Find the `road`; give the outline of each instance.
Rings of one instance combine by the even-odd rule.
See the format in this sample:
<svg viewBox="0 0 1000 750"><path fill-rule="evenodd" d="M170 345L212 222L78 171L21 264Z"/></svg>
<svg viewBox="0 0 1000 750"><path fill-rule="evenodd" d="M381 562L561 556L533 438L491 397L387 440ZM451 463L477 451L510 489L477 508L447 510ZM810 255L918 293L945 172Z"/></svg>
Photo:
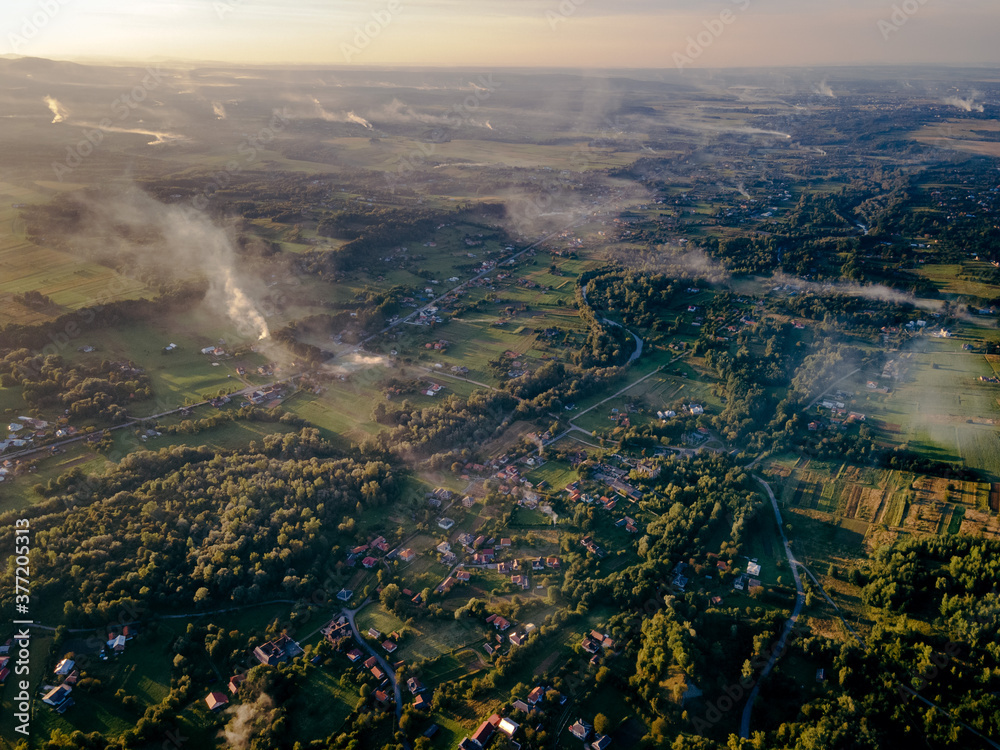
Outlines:
<svg viewBox="0 0 1000 750"><path fill-rule="evenodd" d="M411 313L394 321L376 333L367 337L346 353L355 353L361 350L365 344L395 328L408 322L419 314L421 310L437 305L448 297L475 282L500 271L500 263L496 266L482 271L444 292ZM574 221L562 228L547 235L509 257L504 259L502 263L507 264L517 260L540 246L544 243L573 227L585 222L592 215L588 214ZM342 353L333 358L332 362L345 354Z"/></svg>
<svg viewBox="0 0 1000 750"><path fill-rule="evenodd" d="M367 599L354 610L344 609L343 613L347 618L352 630L354 637L362 647L374 657L382 670L388 678L393 688L395 703L396 722L397 728L402 714L402 693L394 671L385 659L373 649L367 641L360 636L355 620L356 613L369 603Z"/></svg>
<svg viewBox="0 0 1000 750"><path fill-rule="evenodd" d="M5 455L5 459L17 459L78 443L91 436L84 434L39 447L27 449ZM107 428L113 431L135 426L143 421L156 419L179 413L187 409L191 409L207 405L209 401L200 402L140 418L131 418L123 424ZM560 229L549 234L504 260L504 263L517 260L549 240L567 230L587 220L591 216L588 214ZM377 333L366 338L351 349L334 357L330 362L335 362L337 358L360 351L366 343L419 315L420 308L408 315L391 323ZM424 307L436 305L450 295L462 289L470 284L496 272L498 268L491 268L483 271L443 293L428 303ZM234 397L268 387L268 385L249 386L230 395ZM283 381L277 381L269 385L275 385L285 382L290 382L303 373L299 373Z"/></svg>
<svg viewBox="0 0 1000 750"><path fill-rule="evenodd" d="M814 574L803 564L797 561L792 553L785 533L781 513L775 496L769 484L761 477L754 475L755 479L763 486L771 502L796 588L796 602L776 647L757 680L748 698L742 715L740 733L741 738L748 739L750 735L750 725L753 708L761 684L785 650L788 638L801 612L805 602L804 590L799 572L800 568L807 574L840 618L848 632L867 650L867 645L863 638L857 633L844 616L842 612L823 588ZM920 695L908 686L898 682L896 686L930 708L940 711L991 747L1000 750L1000 746L957 717L952 712Z"/></svg>
<svg viewBox="0 0 1000 750"><path fill-rule="evenodd" d="M572 417L569 421L569 426L565 431L549 440L545 445L550 445L555 443L575 431L583 432L584 434L591 435L591 433L582 428L575 425L575 421L591 411L620 396L629 390L660 372L666 367L671 365L686 356L686 353L678 356L665 365L662 365L646 375L627 385L615 393Z"/></svg>
<svg viewBox="0 0 1000 750"><path fill-rule="evenodd" d="M210 401L206 400L192 404L180 406L172 409L142 417L129 417L126 422L89 433L82 434L53 443L8 454L4 454L4 459L19 459L35 454L49 452L54 448L60 448L86 440L105 431L115 431L136 426L146 421L158 419L201 407L209 405ZM285 383L290 383L300 375L295 375L283 381L276 381L272 383L247 387L229 394L229 398L235 398L259 390Z"/></svg>
<svg viewBox="0 0 1000 750"><path fill-rule="evenodd" d="M754 479L763 486L770 500L796 589L796 601L790 617L786 622L777 645L773 650L768 661L756 681L748 697L742 716L740 734L742 738L749 738L751 718L754 704L759 692L761 685L785 650L788 639L805 603L805 593L798 570L798 563L791 550L784 528L782 516L775 496L769 484L761 477L754 475Z"/></svg>
<svg viewBox="0 0 1000 750"><path fill-rule="evenodd" d="M856 368L856 369L831 384L825 389L811 402L801 411L806 412L813 408L829 391L861 370L861 368Z"/></svg>

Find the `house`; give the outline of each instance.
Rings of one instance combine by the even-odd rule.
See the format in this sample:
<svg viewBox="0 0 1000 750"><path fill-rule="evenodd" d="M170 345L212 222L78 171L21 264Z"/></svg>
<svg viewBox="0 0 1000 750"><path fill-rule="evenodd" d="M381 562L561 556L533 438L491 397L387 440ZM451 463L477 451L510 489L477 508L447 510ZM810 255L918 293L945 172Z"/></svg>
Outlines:
<svg viewBox="0 0 1000 750"><path fill-rule="evenodd" d="M529 693L527 700L528 706L535 706L542 702L545 696L545 688L542 686L538 686Z"/></svg>
<svg viewBox="0 0 1000 750"><path fill-rule="evenodd" d="M217 711L229 704L229 698L224 693L218 692L211 692L205 699L206 703L210 711Z"/></svg>
<svg viewBox="0 0 1000 750"><path fill-rule="evenodd" d="M503 548L508 548L512 546L512 540L509 538L501 538L499 546Z"/></svg>
<svg viewBox="0 0 1000 750"><path fill-rule="evenodd" d="M471 508L476 503L475 499L471 496L466 495L463 499L462 502L463 507L467 508Z"/></svg>
<svg viewBox="0 0 1000 750"><path fill-rule="evenodd" d="M61 676L65 676L72 672L75 666L75 661L64 657L57 665L54 671L54 673Z"/></svg>
<svg viewBox="0 0 1000 750"><path fill-rule="evenodd" d="M373 568L378 562L377 558L369 556L365 558L362 562L363 566L367 569Z"/></svg>
<svg viewBox="0 0 1000 750"><path fill-rule="evenodd" d="M126 639L124 635L119 635L110 639L107 643L108 648L117 654L124 652L126 645Z"/></svg>
<svg viewBox="0 0 1000 750"><path fill-rule="evenodd" d="M336 596L338 600L346 603L352 598L353 594L353 590L342 589Z"/></svg>
<svg viewBox="0 0 1000 750"><path fill-rule="evenodd" d="M370 672L376 680L380 681L385 678L385 673L377 666L373 666L370 670Z"/></svg>
<svg viewBox="0 0 1000 750"><path fill-rule="evenodd" d="M747 567L747 573L751 576L756 577L760 575L761 571L761 567L758 563L754 562L750 562Z"/></svg>
<svg viewBox="0 0 1000 750"><path fill-rule="evenodd" d="M380 689L375 691L374 696L376 701L384 705L388 704L390 700L388 693Z"/></svg>
<svg viewBox="0 0 1000 750"><path fill-rule="evenodd" d="M373 627L368 630L367 633L368 637L374 640L380 640L382 635L380 631Z"/></svg>
<svg viewBox="0 0 1000 750"><path fill-rule="evenodd" d="M407 563L411 562L416 558L417 554L413 549L407 548L399 553L399 558L402 562Z"/></svg>
<svg viewBox="0 0 1000 750"><path fill-rule="evenodd" d="M431 701L427 699L426 695L421 694L416 696L413 705L415 709L425 711L429 711L431 707Z"/></svg>
<svg viewBox="0 0 1000 750"><path fill-rule="evenodd" d="M508 737L513 737L519 729L519 725L507 718L503 718L498 725L497 729Z"/></svg>
<svg viewBox="0 0 1000 750"><path fill-rule="evenodd" d="M519 587L523 590L527 590L530 586L530 582L527 576L521 575L514 575L511 579L512 584Z"/></svg>
<svg viewBox="0 0 1000 750"><path fill-rule="evenodd" d="M523 645L523 644L527 639L527 635L515 633L509 636L509 639L512 645L517 646Z"/></svg>
<svg viewBox="0 0 1000 750"><path fill-rule="evenodd" d="M388 653L393 653L398 648L396 644L389 640L386 640L381 644L383 649Z"/></svg>
<svg viewBox="0 0 1000 750"><path fill-rule="evenodd" d="M533 571L539 571L544 569L544 561L542 558L538 558L532 560L531 566Z"/></svg>
<svg viewBox="0 0 1000 750"><path fill-rule="evenodd" d="M581 719L578 719L574 724L569 727L569 732L578 739L585 742L591 735L592 727Z"/></svg>
<svg viewBox="0 0 1000 750"><path fill-rule="evenodd" d="M467 582L471 580L471 573L467 571L458 571L455 576L456 580L463 582Z"/></svg>
<svg viewBox="0 0 1000 750"><path fill-rule="evenodd" d="M424 691L425 688L417 677L412 677L407 680L407 686L411 694L415 695Z"/></svg>
<svg viewBox="0 0 1000 750"><path fill-rule="evenodd" d="M69 696L73 689L65 684L51 690L44 695L42 699L45 704L58 709L71 700Z"/></svg>
<svg viewBox="0 0 1000 750"><path fill-rule="evenodd" d="M245 682L247 678L245 673L235 675L231 678L228 684L229 691L233 694L237 694L241 685Z"/></svg>
<svg viewBox="0 0 1000 750"><path fill-rule="evenodd" d="M478 744L480 748L485 748L493 737L500 722L499 716L495 714L483 722L472 736L471 739Z"/></svg>
<svg viewBox="0 0 1000 750"><path fill-rule="evenodd" d="M443 542L436 546L436 551L442 554L448 554L451 550L451 545L447 542Z"/></svg>
<svg viewBox="0 0 1000 750"><path fill-rule="evenodd" d="M546 567L559 570L560 566L560 559L557 557L547 557L545 563Z"/></svg>
<svg viewBox="0 0 1000 750"><path fill-rule="evenodd" d="M509 621L502 617L496 616L495 620L493 620L493 624L496 629L502 632L504 632L509 629L512 625Z"/></svg>
<svg viewBox="0 0 1000 750"><path fill-rule="evenodd" d="M355 663L362 657L362 653L359 649L355 648L348 652L347 656L349 660L353 663Z"/></svg>
<svg viewBox="0 0 1000 750"><path fill-rule="evenodd" d="M273 641L254 648L254 655L262 665L274 666L302 653L301 647L286 634L282 635Z"/></svg>
<svg viewBox="0 0 1000 750"><path fill-rule="evenodd" d="M525 701L518 699L513 702L512 706L515 709L521 711L526 714L532 709Z"/></svg>
<svg viewBox="0 0 1000 750"><path fill-rule="evenodd" d="M495 554L493 549L485 549L475 554L473 559L476 564L488 564L493 562L495 558Z"/></svg>
<svg viewBox="0 0 1000 750"><path fill-rule="evenodd" d="M611 744L611 738L605 735L597 735L594 740L590 745L591 750L606 750Z"/></svg>
<svg viewBox="0 0 1000 750"><path fill-rule="evenodd" d="M437 524L440 528L447 531L454 527L455 521L450 518L445 517L438 519Z"/></svg>

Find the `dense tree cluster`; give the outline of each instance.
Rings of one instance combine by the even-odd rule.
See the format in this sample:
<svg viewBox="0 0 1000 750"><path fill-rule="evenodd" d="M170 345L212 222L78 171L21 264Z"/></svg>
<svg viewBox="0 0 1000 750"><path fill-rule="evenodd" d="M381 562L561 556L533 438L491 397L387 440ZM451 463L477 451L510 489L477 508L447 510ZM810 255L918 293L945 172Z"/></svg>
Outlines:
<svg viewBox="0 0 1000 750"><path fill-rule="evenodd" d="M150 379L131 362L110 362L106 360L95 366L79 364L70 365L59 354L45 355L18 348L0 359L0 387L21 387L24 400L28 406L39 412L46 410L68 411L73 417L96 418L111 424L123 422L126 418L124 404L151 398Z"/></svg>
<svg viewBox="0 0 1000 750"><path fill-rule="evenodd" d="M44 489L54 499L31 509L36 574L34 585L39 594L67 601L67 621L74 622L138 601L153 607L193 608L213 601L254 602L270 592L298 596L317 588L317 579L338 543L338 526L359 508L380 506L397 499L400 484L389 466L383 462L333 458L334 450L320 440L314 429L270 437L246 451L222 455L206 448L182 448L129 455L107 476L89 479L70 474ZM4 576L9 580L14 568L7 568ZM9 523L6 542L12 545Z"/></svg>

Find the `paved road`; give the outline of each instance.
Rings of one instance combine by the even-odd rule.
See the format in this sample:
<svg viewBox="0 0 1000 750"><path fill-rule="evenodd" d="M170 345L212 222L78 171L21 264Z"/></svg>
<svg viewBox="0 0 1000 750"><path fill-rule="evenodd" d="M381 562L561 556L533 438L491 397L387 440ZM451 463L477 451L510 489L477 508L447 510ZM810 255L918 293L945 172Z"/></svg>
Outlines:
<svg viewBox="0 0 1000 750"><path fill-rule="evenodd" d="M430 306L436 306L448 296L483 278L502 271L501 265L516 261L526 254L537 248L547 241L584 222L595 212L591 212L560 229L549 234L504 260L494 268L485 269L467 280L444 292L411 313L389 324L378 332L369 336L347 352L339 354L329 362L333 362L339 357L360 351L364 345L396 327L405 324L418 315L420 311Z"/></svg>
<svg viewBox="0 0 1000 750"><path fill-rule="evenodd" d="M87 434L81 434L54 443L50 443L37 447L26 449L13 453L4 454L4 459L17 459L40 453L50 452L52 448L59 448L86 440L94 435L99 435L106 430L113 431L124 429L138 425L145 421L154 420L180 413L189 410L209 405L210 401L206 400L192 404L181 406L154 414L141 417L129 417L126 422L106 428ZM229 398L235 398L255 391L293 381L299 375L297 374L285 380L256 386L252 385L229 394Z"/></svg>
<svg viewBox="0 0 1000 750"><path fill-rule="evenodd" d="M589 412L618 397L634 387L662 371L666 367L674 363L688 354L684 353L676 357L666 365L662 365L646 375L627 385L615 393L572 417L569 421L569 428L562 433L549 440L545 445L550 445L567 436L574 431L579 431L591 436L591 433L575 425L574 422Z"/></svg>
<svg viewBox="0 0 1000 750"><path fill-rule="evenodd" d="M753 708L761 685L785 650L788 638L800 614L805 602L805 593L798 571L798 563L792 554L784 528L784 524L776 498L769 484L759 476L754 475L755 479L763 486L771 502L785 551L793 577L796 589L796 601L790 617L786 622L777 645L773 650L767 663L761 672L748 697L742 716L740 733L742 738L750 738L750 724Z"/></svg>
<svg viewBox="0 0 1000 750"><path fill-rule="evenodd" d="M355 622L355 614L368 604L368 599L354 610L344 609L343 613L347 618L355 638L359 643L371 656L375 657L380 667L389 679L393 688L395 703L396 723L397 727L402 714L402 693L394 671L385 659L373 649L367 641L361 637Z"/></svg>

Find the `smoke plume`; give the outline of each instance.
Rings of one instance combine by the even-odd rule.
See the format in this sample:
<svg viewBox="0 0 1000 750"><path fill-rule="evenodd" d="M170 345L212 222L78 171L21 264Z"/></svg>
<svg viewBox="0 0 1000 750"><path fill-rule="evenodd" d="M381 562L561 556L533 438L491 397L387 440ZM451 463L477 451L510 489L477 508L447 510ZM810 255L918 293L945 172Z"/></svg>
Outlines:
<svg viewBox="0 0 1000 750"><path fill-rule="evenodd" d="M260 284L241 273L234 232L213 224L207 216L189 206L179 204L165 205L136 189L104 199L85 198L89 227L75 239L76 244L97 254L107 255L138 273L154 273L162 278L182 279L193 274L205 278L208 283L207 303L228 317L242 336L258 340L269 338L269 328L259 306L248 291L249 286Z"/></svg>
<svg viewBox="0 0 1000 750"><path fill-rule="evenodd" d="M65 121L68 116L68 112L56 98L46 95L43 100L46 104L53 115L52 123L60 123Z"/></svg>
<svg viewBox="0 0 1000 750"><path fill-rule="evenodd" d="M954 96L944 99L945 104L969 113L974 112L980 113L984 112L984 105L975 101L975 92L967 98L962 98Z"/></svg>

